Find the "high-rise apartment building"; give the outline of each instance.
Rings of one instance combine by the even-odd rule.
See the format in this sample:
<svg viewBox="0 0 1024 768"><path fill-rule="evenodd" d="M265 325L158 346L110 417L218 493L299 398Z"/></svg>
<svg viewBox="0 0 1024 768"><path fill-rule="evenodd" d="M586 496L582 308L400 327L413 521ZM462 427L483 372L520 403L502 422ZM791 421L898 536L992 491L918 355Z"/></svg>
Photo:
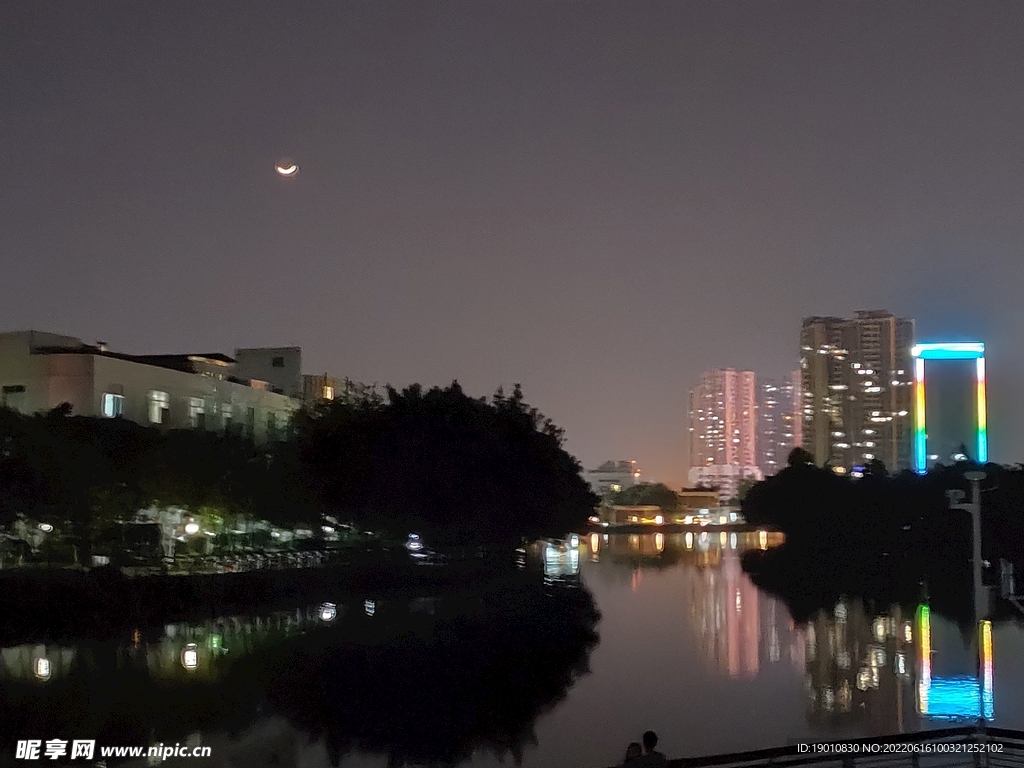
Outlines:
<svg viewBox="0 0 1024 768"><path fill-rule="evenodd" d="M897 317L886 311L860 311L852 318L824 317L804 317L801 332L801 355L803 430L802 446L813 454L817 463L849 468L874 459L881 460L891 471L909 468L912 430L913 366L910 352L914 342L914 321Z"/></svg>
<svg viewBox="0 0 1024 768"><path fill-rule="evenodd" d="M801 445L802 428L801 389L801 373L798 369L781 381L767 380L760 382L760 399L758 415L759 436L758 441L760 467L766 476L774 475L786 465L788 455L793 448Z"/></svg>
<svg viewBox="0 0 1024 768"><path fill-rule="evenodd" d="M762 476L758 468L757 437L757 391L755 374L751 371L737 371L733 369L716 369L704 373L698 386L691 390L689 408L689 450L690 462L689 483L694 484L710 483L716 485L729 485L723 489L723 496L731 498L739 481L747 476L758 480Z"/></svg>

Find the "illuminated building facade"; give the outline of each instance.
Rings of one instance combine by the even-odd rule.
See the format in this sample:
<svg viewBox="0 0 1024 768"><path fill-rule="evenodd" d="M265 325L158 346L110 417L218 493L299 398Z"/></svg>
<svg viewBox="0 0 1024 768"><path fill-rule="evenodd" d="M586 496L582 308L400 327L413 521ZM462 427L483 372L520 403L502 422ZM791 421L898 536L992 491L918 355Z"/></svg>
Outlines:
<svg viewBox="0 0 1024 768"><path fill-rule="evenodd" d="M973 360L975 367L975 459L980 463L988 462L987 406L984 344L979 342L922 343L913 347L912 354L914 361L914 437L913 468L920 473L926 471L928 464L928 444L926 414L926 386L925 381L926 361L959 360Z"/></svg>
<svg viewBox="0 0 1024 768"><path fill-rule="evenodd" d="M716 369L704 373L699 384L690 392L689 409L689 481L691 485L715 485L721 488L723 501L733 497L740 480L747 477L759 480L762 476L758 463L757 438L757 388L755 372L730 369Z"/></svg>
<svg viewBox="0 0 1024 768"><path fill-rule="evenodd" d="M759 386L760 398L758 415L759 437L759 466L765 476L773 475L785 466L790 450L801 445L802 428L801 397L801 371L796 371L782 381L768 380L762 381Z"/></svg>
<svg viewBox="0 0 1024 768"><path fill-rule="evenodd" d="M912 414L914 321L897 317L886 311L860 311L852 318L826 317L804 317L801 332L802 444L821 466L826 463L847 469L878 459L891 470L909 469L911 462L913 418Z"/></svg>

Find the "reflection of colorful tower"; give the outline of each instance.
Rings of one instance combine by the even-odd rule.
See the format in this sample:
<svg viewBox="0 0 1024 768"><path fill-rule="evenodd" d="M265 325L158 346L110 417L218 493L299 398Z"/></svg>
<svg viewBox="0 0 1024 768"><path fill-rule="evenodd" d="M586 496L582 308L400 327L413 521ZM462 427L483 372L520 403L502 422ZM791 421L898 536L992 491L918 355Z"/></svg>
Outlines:
<svg viewBox="0 0 1024 768"><path fill-rule="evenodd" d="M931 622L930 609L926 604L918 608L918 629L921 652L918 686L918 711L927 717L940 720L973 719L983 718L990 721L994 718L994 700L993 693L994 675L991 621L982 621L979 625L979 658L980 668L978 676L959 675L944 677L934 676L932 668Z"/></svg>

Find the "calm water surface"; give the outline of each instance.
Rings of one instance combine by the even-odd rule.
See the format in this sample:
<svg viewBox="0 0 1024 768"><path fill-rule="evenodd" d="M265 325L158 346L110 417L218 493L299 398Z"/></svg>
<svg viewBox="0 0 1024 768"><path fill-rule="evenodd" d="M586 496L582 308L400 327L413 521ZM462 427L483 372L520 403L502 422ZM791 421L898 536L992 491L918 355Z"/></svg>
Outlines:
<svg viewBox="0 0 1024 768"><path fill-rule="evenodd" d="M952 621L916 607L869 607L858 601L844 601L803 627L795 627L782 600L760 592L743 573L739 558L742 550L777 543L762 533L584 536L578 557L561 557L554 570L576 569L602 615L597 628L601 640L589 654L589 672L577 671L565 697L544 709L523 752L524 766L602 768L619 762L627 744L649 728L659 732L664 753L682 757L776 746L797 741L886 734L949 726L951 719L969 720L982 711L999 727L1024 729L1024 630L1011 622L983 628L966 640ZM150 675L163 676L169 686L195 675L216 676L204 658L191 673L182 669L184 646L197 640L204 655L217 644L234 645L236 658L323 624L315 606L264 619L201 624L167 627L160 637L134 638L120 647L145 655ZM211 761L181 760L180 765L329 766L323 742L312 742L280 715L257 715L233 735L214 729L198 731L192 738L214 748ZM21 646L3 650L0 685L34 677L43 686L36 660L43 652L52 681L73 665L82 648ZM387 605L340 606L337 626L349 616L387 622ZM385 766L386 757L354 752L341 759L343 767ZM465 765L498 766L499 760L481 748ZM432 613L434 602L421 599L410 610ZM528 674L545 675L551 670L536 668Z"/></svg>

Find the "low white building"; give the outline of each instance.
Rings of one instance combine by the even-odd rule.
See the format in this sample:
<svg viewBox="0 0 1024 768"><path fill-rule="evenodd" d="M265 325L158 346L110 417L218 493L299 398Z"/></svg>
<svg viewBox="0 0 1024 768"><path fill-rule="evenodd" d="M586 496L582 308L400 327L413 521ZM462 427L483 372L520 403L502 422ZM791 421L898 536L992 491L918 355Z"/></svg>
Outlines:
<svg viewBox="0 0 1024 768"><path fill-rule="evenodd" d="M737 496L740 483L744 480L762 481L764 476L761 468L754 466L724 465L710 465L701 467L694 467L689 470L688 479L690 485L696 487L712 487L717 488L720 502L726 504Z"/></svg>
<svg viewBox="0 0 1024 768"><path fill-rule="evenodd" d="M79 338L35 331L0 333L0 404L25 414L47 411L68 402L74 415L120 417L140 424L165 428L193 428L240 433L261 442L285 437L291 418L300 405L298 398L272 392L269 382L239 377L235 359L219 353L167 355L133 355L109 351L104 344L87 345Z"/></svg>
<svg viewBox="0 0 1024 768"><path fill-rule="evenodd" d="M584 478L588 483L595 494L604 497L620 492L625 489L641 482L641 473L635 461L627 460L606 462L594 470L588 470L583 473Z"/></svg>

